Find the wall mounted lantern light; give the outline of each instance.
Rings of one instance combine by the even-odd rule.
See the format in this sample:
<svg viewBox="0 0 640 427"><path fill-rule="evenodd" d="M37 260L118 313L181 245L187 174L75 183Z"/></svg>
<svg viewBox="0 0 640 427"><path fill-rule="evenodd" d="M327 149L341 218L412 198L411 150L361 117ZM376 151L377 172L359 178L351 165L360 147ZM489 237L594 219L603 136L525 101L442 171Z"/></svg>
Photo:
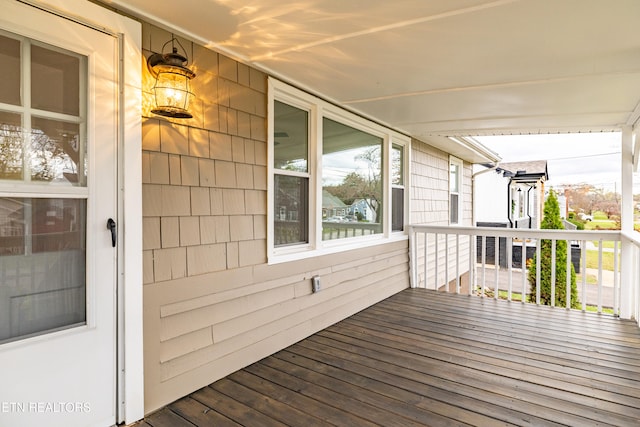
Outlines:
<svg viewBox="0 0 640 427"><path fill-rule="evenodd" d="M151 112L162 116L174 118L193 118L192 114L189 113L188 109L190 98L194 95L190 90L190 80L194 78L195 74L191 69L187 68L188 58L184 49L177 39L173 38L163 45L162 52L153 54L147 59L147 65L150 72L156 80L153 89L155 101L155 105ZM164 53L164 49L171 42L172 53ZM173 42L178 44L185 53L184 56L179 53Z"/></svg>

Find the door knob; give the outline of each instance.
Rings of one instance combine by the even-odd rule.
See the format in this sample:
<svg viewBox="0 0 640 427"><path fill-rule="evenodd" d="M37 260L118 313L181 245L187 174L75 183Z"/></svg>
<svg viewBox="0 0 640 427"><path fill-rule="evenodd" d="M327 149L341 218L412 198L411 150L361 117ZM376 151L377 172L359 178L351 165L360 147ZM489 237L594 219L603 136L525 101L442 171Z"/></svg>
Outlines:
<svg viewBox="0 0 640 427"><path fill-rule="evenodd" d="M116 223L112 218L108 218L106 225L106 228L110 230L111 231L111 235L112 247L116 247L117 236Z"/></svg>

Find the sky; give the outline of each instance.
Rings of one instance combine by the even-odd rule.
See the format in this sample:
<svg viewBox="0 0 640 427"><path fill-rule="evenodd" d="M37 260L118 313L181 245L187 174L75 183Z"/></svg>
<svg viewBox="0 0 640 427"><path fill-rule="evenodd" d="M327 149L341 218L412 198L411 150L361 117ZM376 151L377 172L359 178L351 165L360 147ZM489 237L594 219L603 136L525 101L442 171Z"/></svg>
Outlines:
<svg viewBox="0 0 640 427"><path fill-rule="evenodd" d="M603 190L620 192L621 179L620 174L621 136L619 132L537 135L493 136L477 137L475 139L499 155L504 162L535 160L547 160L549 180L546 186L558 189L563 185L587 183ZM634 193L640 192L640 179L634 173Z"/></svg>

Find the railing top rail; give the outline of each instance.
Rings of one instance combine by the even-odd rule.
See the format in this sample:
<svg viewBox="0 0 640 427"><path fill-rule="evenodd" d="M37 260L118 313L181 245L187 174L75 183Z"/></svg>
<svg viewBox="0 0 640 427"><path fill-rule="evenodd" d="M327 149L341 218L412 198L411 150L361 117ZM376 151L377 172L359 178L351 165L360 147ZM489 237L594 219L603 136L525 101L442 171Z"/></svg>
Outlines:
<svg viewBox="0 0 640 427"><path fill-rule="evenodd" d="M531 238L566 240L581 240L592 241L596 240L611 241L621 241L623 235L621 231L617 230L555 230L499 228L500 227L474 227L452 226L417 225L409 225L409 232L422 232L442 234L465 235L473 235L494 237ZM627 232L624 236L640 244L640 239L636 236L630 237Z"/></svg>
<svg viewBox="0 0 640 427"><path fill-rule="evenodd" d="M630 233L628 232L623 232L625 231L621 232L622 236L630 241L637 246L640 246L640 233L639 233L635 231Z"/></svg>

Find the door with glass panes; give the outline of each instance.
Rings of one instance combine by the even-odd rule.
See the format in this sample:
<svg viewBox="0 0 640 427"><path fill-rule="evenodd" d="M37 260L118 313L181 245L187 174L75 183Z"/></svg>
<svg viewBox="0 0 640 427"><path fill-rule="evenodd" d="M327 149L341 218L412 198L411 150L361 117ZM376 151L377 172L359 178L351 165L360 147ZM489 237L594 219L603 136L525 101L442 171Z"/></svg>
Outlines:
<svg viewBox="0 0 640 427"><path fill-rule="evenodd" d="M0 61L3 65L3 76L0 82L0 425L31 426L105 426L115 424L116 380L116 351L115 347L117 207L116 179L118 51L116 38L69 20L18 2L2 0L0 22Z"/></svg>

